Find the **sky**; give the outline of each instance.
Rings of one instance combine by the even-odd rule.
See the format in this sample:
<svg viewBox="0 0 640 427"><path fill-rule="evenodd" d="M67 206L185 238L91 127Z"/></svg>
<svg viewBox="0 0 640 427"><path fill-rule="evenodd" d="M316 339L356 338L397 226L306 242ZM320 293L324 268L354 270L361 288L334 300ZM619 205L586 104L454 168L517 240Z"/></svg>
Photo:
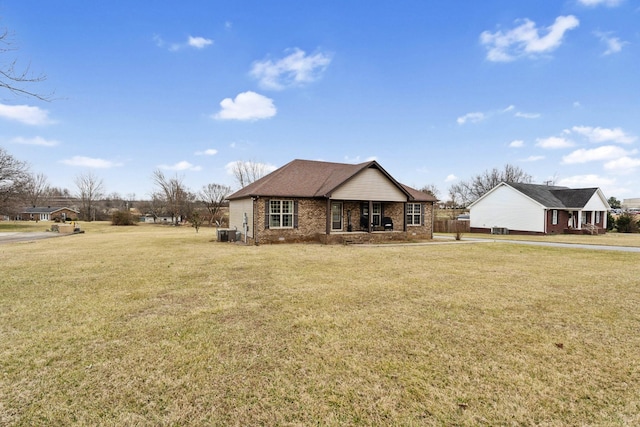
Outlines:
<svg viewBox="0 0 640 427"><path fill-rule="evenodd" d="M570 187L601 187L607 197L640 198L640 0L528 0L444 1L398 0L393 2L316 0L295 1L100 1L0 0L0 27L10 30L12 50L0 54L0 68L16 60L16 69L46 76L46 80L22 87L50 97L48 102L0 90L0 146L47 177L50 185L77 192L76 177L90 173L102 180L105 193L140 200L154 193L154 170L179 179L194 193L212 182L238 188L228 166L237 161L263 163L270 171L295 159L356 163L375 160L398 181L414 187L435 186L444 201L452 184L509 163L532 175L535 183L549 182Z"/></svg>

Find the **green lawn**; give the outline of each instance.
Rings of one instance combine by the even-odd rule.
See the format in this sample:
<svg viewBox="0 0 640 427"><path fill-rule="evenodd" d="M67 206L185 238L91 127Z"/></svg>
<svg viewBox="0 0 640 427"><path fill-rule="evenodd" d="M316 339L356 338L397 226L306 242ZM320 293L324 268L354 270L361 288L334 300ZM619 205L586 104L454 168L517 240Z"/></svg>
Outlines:
<svg viewBox="0 0 640 427"><path fill-rule="evenodd" d="M31 242L0 244L0 425L485 425L636 425L640 424L640 258L639 254L519 246L506 243L411 246L240 245L212 242L215 230L145 225L125 228L81 223L87 233Z"/></svg>

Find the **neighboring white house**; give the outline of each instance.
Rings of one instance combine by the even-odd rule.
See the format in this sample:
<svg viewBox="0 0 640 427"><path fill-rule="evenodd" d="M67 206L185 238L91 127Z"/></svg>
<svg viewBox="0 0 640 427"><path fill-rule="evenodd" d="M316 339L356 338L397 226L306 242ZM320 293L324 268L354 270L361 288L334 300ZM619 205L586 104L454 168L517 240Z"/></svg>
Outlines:
<svg viewBox="0 0 640 427"><path fill-rule="evenodd" d="M469 206L471 231L480 232L526 234L555 234L586 231L604 233L607 227L607 213L610 209L607 199L599 188L572 189L565 187L531 184L502 182Z"/></svg>

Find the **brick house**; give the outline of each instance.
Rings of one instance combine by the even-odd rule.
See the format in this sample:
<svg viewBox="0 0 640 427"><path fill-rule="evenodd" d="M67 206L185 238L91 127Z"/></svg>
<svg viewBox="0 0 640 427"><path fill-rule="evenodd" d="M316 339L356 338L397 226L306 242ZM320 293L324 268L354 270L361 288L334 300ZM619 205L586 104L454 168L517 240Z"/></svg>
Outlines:
<svg viewBox="0 0 640 427"><path fill-rule="evenodd" d="M229 196L229 226L240 234L239 238L253 244L285 242L307 242L314 241L324 243L377 242L393 240L432 239L433 205L437 198L399 183L375 161L358 164L349 164L302 160L294 160L289 163Z"/></svg>
<svg viewBox="0 0 640 427"><path fill-rule="evenodd" d="M581 233L601 234L607 231L607 212L611 209L602 191L598 188L585 188L573 189L566 187L519 183L508 183L502 182L492 189L469 206L471 231L489 233L498 230L512 234L546 234Z"/></svg>
<svg viewBox="0 0 640 427"><path fill-rule="evenodd" d="M35 207L24 208L19 217L23 220L48 221L72 221L78 219L79 212L67 207L53 207L49 206L45 207Z"/></svg>

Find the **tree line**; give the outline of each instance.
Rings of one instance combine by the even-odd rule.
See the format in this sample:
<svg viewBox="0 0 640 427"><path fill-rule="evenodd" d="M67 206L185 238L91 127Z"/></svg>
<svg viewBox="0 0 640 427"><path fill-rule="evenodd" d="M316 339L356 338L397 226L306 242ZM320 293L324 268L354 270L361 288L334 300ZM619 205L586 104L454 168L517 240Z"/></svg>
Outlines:
<svg viewBox="0 0 640 427"><path fill-rule="evenodd" d="M75 191L51 186L44 174L31 172L28 164L16 158L0 146L0 215L16 218L23 212L25 207L71 205L64 207L76 208L80 213L80 219L88 221L99 220L108 220L113 213L119 211L129 212L133 207L142 214L155 218L170 217L173 224L189 221L195 224L199 224L205 221L210 225L222 225L224 217L222 211L232 190L232 186L216 183L205 184L197 191L193 191L184 184L183 177L178 175L168 176L159 168L152 172L151 180L154 188L147 200L137 200L134 193L123 196L117 193L106 194L103 180L91 171L77 174L74 179ZM237 186L243 187L264 176L269 171L264 164L253 161L236 161L230 169Z"/></svg>

